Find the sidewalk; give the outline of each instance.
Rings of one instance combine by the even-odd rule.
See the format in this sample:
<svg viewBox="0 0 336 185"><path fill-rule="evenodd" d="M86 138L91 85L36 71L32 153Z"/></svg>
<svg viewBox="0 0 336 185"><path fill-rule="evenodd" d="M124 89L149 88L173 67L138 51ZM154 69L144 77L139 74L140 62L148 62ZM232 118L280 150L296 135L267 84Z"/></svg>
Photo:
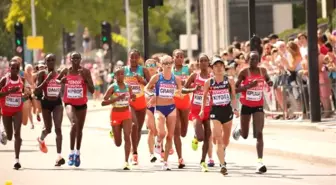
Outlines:
<svg viewBox="0 0 336 185"><path fill-rule="evenodd" d="M280 120L266 119L266 123L267 127L278 128L285 128L283 129L292 128L292 129L299 128L303 128L312 130L316 130L330 132L336 133L336 119L334 116L333 118L325 119L323 121L316 123L311 123L310 120Z"/></svg>
<svg viewBox="0 0 336 185"><path fill-rule="evenodd" d="M264 131L264 136L265 158L267 158L267 155L275 155L290 158L294 158L303 160L310 163L320 163L328 165L336 165L336 134L333 132L325 132L321 130L316 129L317 127L305 125L305 126L294 126L287 122L288 123L266 123ZM231 138L232 147L236 147L244 149L256 151L256 141L257 140L253 139L252 130L250 130L249 138L245 141L242 137L237 141Z"/></svg>

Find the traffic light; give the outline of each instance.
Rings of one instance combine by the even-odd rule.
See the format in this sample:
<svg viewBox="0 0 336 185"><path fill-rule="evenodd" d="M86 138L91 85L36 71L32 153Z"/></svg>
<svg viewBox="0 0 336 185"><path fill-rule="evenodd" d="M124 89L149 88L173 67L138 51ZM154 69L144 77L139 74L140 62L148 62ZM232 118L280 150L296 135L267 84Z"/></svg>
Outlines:
<svg viewBox="0 0 336 185"><path fill-rule="evenodd" d="M250 47L251 49L249 50L253 51L257 51L258 52L260 57L259 58L261 57L262 53L262 45L261 47L262 42L260 38L257 36L255 35L251 38L250 43Z"/></svg>
<svg viewBox="0 0 336 185"><path fill-rule="evenodd" d="M22 55L24 50L24 38L23 27L22 23L18 22L16 22L14 26L15 42L15 49L17 54Z"/></svg>
<svg viewBox="0 0 336 185"><path fill-rule="evenodd" d="M101 28L101 33L102 47L106 50L108 50L111 46L112 42L111 35L111 26L108 22L104 21L103 23L102 21Z"/></svg>
<svg viewBox="0 0 336 185"><path fill-rule="evenodd" d="M155 8L155 6L163 6L163 1L165 0L148 0L148 7L153 8Z"/></svg>
<svg viewBox="0 0 336 185"><path fill-rule="evenodd" d="M67 33L65 35L66 39L65 42L66 40L65 46L67 54L68 53L74 51L75 51L75 34L73 33Z"/></svg>

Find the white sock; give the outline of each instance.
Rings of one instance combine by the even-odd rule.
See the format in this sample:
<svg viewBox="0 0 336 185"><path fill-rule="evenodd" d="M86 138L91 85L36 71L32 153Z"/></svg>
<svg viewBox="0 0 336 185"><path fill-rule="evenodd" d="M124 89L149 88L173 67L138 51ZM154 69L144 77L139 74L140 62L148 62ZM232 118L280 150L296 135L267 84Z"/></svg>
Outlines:
<svg viewBox="0 0 336 185"><path fill-rule="evenodd" d="M76 150L75 154L78 155L80 155L80 150Z"/></svg>
<svg viewBox="0 0 336 185"><path fill-rule="evenodd" d="M62 157L61 153L58 153L57 155L60 160Z"/></svg>
<svg viewBox="0 0 336 185"><path fill-rule="evenodd" d="M19 159L18 158L14 160L16 161L14 162L19 163Z"/></svg>
<svg viewBox="0 0 336 185"><path fill-rule="evenodd" d="M71 150L71 154L75 154L75 151L73 150Z"/></svg>

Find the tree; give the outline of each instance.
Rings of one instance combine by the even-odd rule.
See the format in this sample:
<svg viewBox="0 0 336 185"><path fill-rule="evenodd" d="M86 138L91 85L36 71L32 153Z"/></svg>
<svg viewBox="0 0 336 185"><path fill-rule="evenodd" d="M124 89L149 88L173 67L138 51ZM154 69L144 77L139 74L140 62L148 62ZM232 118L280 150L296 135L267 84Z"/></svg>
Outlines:
<svg viewBox="0 0 336 185"><path fill-rule="evenodd" d="M5 56L9 57L9 58L13 56L13 44L12 35L10 32L6 31L4 22L2 21L0 21L0 30L4 30L2 31L0 31L0 56ZM4 20L8 13L8 9L10 6L10 0L2 0L0 3L0 20Z"/></svg>
<svg viewBox="0 0 336 185"><path fill-rule="evenodd" d="M56 52L61 39L63 25L68 31L74 31L78 24L84 25L89 28L92 35L96 35L100 33L100 23L105 20L121 27L125 27L125 15L123 6L123 0L115 0L111 1L99 0L47 0L49 1L41 0L35 0L35 7L37 27L37 35L44 36L44 40L45 52ZM30 23L31 17L31 9L26 7L30 7L30 0L13 0L7 17L5 21L7 30L11 32L14 22L20 21L26 26L24 27L26 35L31 35L31 27ZM165 37L170 29L169 25L165 25L161 30L162 40L169 40L169 38ZM132 1L131 5L131 9L134 10L141 10L141 1ZM156 21L155 23L159 28L162 22ZM152 14L155 16L162 16L162 14ZM158 21L159 17L155 17ZM134 13L139 13L138 11Z"/></svg>

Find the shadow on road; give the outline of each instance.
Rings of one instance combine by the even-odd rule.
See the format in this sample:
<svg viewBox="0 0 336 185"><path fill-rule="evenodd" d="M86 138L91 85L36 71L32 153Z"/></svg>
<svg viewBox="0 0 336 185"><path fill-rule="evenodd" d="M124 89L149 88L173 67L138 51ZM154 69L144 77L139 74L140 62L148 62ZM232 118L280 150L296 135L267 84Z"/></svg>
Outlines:
<svg viewBox="0 0 336 185"><path fill-rule="evenodd" d="M20 150L21 153L38 152L40 151L38 150ZM0 150L0 153L13 153L16 151L12 150Z"/></svg>

